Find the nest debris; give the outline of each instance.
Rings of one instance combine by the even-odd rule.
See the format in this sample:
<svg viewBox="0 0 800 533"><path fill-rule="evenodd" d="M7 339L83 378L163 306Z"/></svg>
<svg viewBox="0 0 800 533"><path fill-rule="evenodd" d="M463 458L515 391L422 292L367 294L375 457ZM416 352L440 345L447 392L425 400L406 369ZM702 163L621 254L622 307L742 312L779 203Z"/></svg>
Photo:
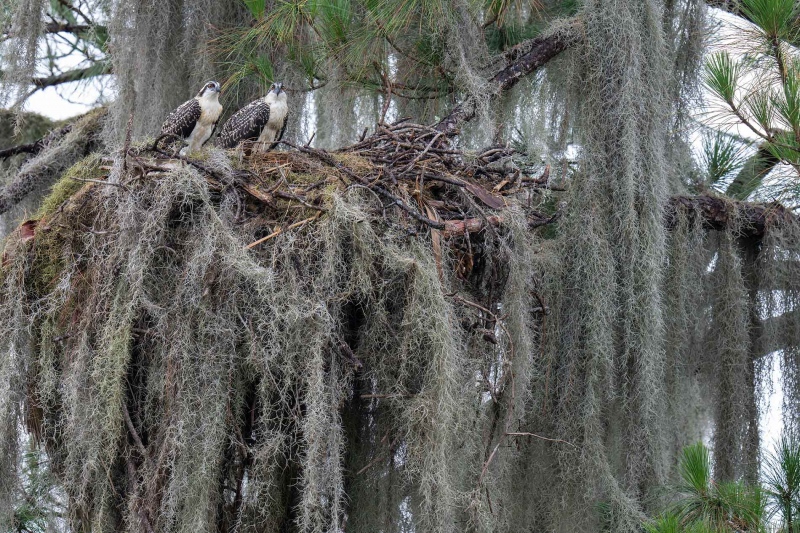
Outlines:
<svg viewBox="0 0 800 533"><path fill-rule="evenodd" d="M322 195L332 187L345 190L355 188L367 189L380 201L382 216L388 223L387 210L396 207L408 218L448 237L501 225L504 219L499 212L509 205L509 198L534 189L550 189L549 168L545 167L538 177L532 177L534 169L527 165L522 154L507 146L491 147L476 155L468 155L453 146L452 136L432 128L402 120L390 125L380 125L374 134L349 147L332 152L282 141L291 151L256 152L246 145L240 153L242 166L224 176L200 160L175 155L158 148L160 137L151 147L129 150L130 163L144 175L166 171L164 160L177 158L205 174L212 189L220 191L233 186L254 201L280 211L300 205L319 214L324 212ZM547 213L532 209L529 202L526 213L531 229L556 221L560 212ZM404 228L414 235L419 229L406 223ZM141 156L150 153L155 155L153 162L146 162ZM306 217L288 224L306 223L311 220Z"/></svg>

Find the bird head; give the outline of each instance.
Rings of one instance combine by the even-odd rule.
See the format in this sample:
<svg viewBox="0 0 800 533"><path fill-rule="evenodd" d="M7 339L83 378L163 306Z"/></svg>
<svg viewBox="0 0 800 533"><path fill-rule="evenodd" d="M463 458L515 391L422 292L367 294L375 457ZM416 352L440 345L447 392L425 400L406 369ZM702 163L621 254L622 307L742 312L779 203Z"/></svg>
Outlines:
<svg viewBox="0 0 800 533"><path fill-rule="evenodd" d="M206 83L201 89L197 96L200 97L206 96L217 95L221 92L221 88L220 84L216 81L211 80Z"/></svg>
<svg viewBox="0 0 800 533"><path fill-rule="evenodd" d="M281 101L286 102L287 98L286 91L283 90L283 84L279 82L276 82L271 85L269 90L265 98L267 102L274 102Z"/></svg>

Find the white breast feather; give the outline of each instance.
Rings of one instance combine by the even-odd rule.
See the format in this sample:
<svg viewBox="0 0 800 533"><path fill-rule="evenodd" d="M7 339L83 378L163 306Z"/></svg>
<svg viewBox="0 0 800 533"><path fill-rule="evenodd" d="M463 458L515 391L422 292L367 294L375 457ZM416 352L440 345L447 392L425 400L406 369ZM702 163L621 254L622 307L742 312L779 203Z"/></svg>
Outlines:
<svg viewBox="0 0 800 533"><path fill-rule="evenodd" d="M183 153L189 153L199 150L212 134L214 130L214 126L221 114L222 110L222 105L218 102L219 93L215 92L211 92L198 98L201 109L201 115L189 137L187 139L188 147L181 151Z"/></svg>
<svg viewBox="0 0 800 533"><path fill-rule="evenodd" d="M270 103L270 110L269 119L267 124L262 131L258 140L263 143L270 143L275 141L282 128L288 112L288 106L285 99L279 99Z"/></svg>

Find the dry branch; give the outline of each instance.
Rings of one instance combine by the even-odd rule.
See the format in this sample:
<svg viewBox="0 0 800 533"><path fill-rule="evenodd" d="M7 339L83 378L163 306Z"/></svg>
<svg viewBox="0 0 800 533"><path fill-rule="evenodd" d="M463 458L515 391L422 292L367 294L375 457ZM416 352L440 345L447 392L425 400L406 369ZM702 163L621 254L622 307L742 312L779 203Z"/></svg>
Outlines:
<svg viewBox="0 0 800 533"><path fill-rule="evenodd" d="M0 150L0 159L5 159L23 153L32 155L36 155L46 146L52 142L61 138L67 134L72 128L72 124L68 124L60 128L52 131L43 137L31 143L24 144Z"/></svg>
<svg viewBox="0 0 800 533"><path fill-rule="evenodd" d="M761 204L743 203L720 197L704 194L696 196L675 196L670 199L666 209L666 227L671 230L677 223L676 215L681 211L690 217L699 217L706 228L717 230L723 230L738 223L740 237L761 239L769 226L791 223L797 223L797 217L792 212L779 203Z"/></svg>
<svg viewBox="0 0 800 533"><path fill-rule="evenodd" d="M579 42L582 37L582 22L576 18L564 27L553 33L532 39L521 44L514 50L527 49L526 53L518 55L512 52L505 55L510 62L489 80L487 90L495 97L517 84L521 79L534 72L568 48ZM462 123L471 120L475 116L477 105L475 98L469 97L460 103L445 117L434 126L439 132L454 133Z"/></svg>
<svg viewBox="0 0 800 533"><path fill-rule="evenodd" d="M85 80L96 76L103 75L112 74L112 67L110 62L107 63L97 64L86 68L76 69L50 76L44 77L36 77L31 79L31 83L38 89L43 89L48 87L60 85L66 83Z"/></svg>

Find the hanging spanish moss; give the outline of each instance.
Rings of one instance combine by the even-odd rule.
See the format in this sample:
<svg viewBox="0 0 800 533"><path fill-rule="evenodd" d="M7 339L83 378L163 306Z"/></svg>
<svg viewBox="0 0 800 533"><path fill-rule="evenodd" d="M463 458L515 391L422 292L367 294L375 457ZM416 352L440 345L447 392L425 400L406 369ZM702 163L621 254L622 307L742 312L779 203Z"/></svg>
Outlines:
<svg viewBox="0 0 800 533"><path fill-rule="evenodd" d="M783 397L783 421L786 428L791 431L800 430L800 344L800 281L800 263L798 259L798 244L800 244L800 225L795 224L787 226L781 232L771 232L764 240L756 260L756 268L758 275L759 300L757 309L764 321L755 332L754 356L760 361L765 361L772 353L778 356L781 370Z"/></svg>
<svg viewBox="0 0 800 533"><path fill-rule="evenodd" d="M559 356L553 376L553 403L559 435L580 445L577 449L563 448L558 459L564 484L562 491L563 520L558 520L559 530L595 531L600 527L595 510L587 508L586 501L604 501L603 525L613 532L637 531L642 517L640 503L648 489L664 481L663 433L664 331L661 290L662 270L666 255L662 208L666 193L663 154L666 135L663 119L667 116L662 92L665 52L661 29L661 11L656 2L599 2L586 6L586 47L580 62L581 129L585 132L582 172L571 181L570 213L564 225L563 304L558 335L552 341Z"/></svg>
<svg viewBox="0 0 800 533"><path fill-rule="evenodd" d="M31 123L23 127L23 131L28 130L27 134L23 133L15 138L21 140L29 136L29 150L5 160L0 170L3 174L0 191L0 236L4 236L19 223L36 212L40 202L47 194L54 183L60 180L67 169L101 146L100 138L107 109L99 108L57 129L47 132L52 125L48 120L45 125L39 124L35 117L31 118ZM9 115L9 129L12 123Z"/></svg>
<svg viewBox="0 0 800 533"><path fill-rule="evenodd" d="M4 7L0 16L0 22L4 22L3 27L12 38L4 40L0 48L0 55L3 61L2 81L9 90L3 91L0 95L0 105L5 106L12 104L16 106L22 102L29 91L28 80L32 78L35 72L39 40L44 21L45 0L33 0L11 3L9 8Z"/></svg>
<svg viewBox="0 0 800 533"><path fill-rule="evenodd" d="M198 159L177 158L148 144L118 149L130 111L134 110L134 137L155 133L166 111L195 93L194 85L211 77L205 51L211 28L250 19L243 12L208 3L138 1L114 6L111 32L120 97L105 123L109 145L100 142L104 110L48 134L37 153L18 159L0 196L0 206L17 207L22 197L52 186L49 196L4 242L0 270L0 529L11 528L25 497L20 485L29 444L46 458L70 531L494 532L527 531L634 533L653 509L684 445L702 438L712 443L716 479L756 479L760 406L769 389L767 360L778 356L782 366L785 425L797 428L800 400L800 223L781 206L734 203L710 196L675 196L684 179L666 163L685 139L673 98L689 99L702 15L698 1L589 0L580 12L583 41L530 83L521 83L490 109L488 95L476 104L483 116L458 137L399 118L407 112L438 113L441 100L407 102L357 91L332 75L325 88L295 102L293 133L326 147L356 143L333 152L307 147L251 155L211 149ZM487 51L468 49L471 6L452 1L439 36L448 44L447 65L471 65L455 83L465 95L481 90L476 67ZM528 155L503 146L471 153L462 146L491 142L493 137L528 148ZM258 81L240 84L229 102L249 98ZM293 66L279 66L276 73L301 85Z"/></svg>
<svg viewBox="0 0 800 533"><path fill-rule="evenodd" d="M218 78L221 74L213 64L207 47L215 27L224 27L244 20L245 7L237 3L206 0L186 2L182 0L157 1L153 0L138 0L134 2L114 2L109 28L115 77L117 88L117 98L112 110L112 119L108 124L108 140L113 144L123 141L130 112L134 114L133 135L138 136L157 134L164 117L179 104L195 95L205 81ZM225 104L233 105L240 103L234 100ZM245 98L254 96L248 93Z"/></svg>

